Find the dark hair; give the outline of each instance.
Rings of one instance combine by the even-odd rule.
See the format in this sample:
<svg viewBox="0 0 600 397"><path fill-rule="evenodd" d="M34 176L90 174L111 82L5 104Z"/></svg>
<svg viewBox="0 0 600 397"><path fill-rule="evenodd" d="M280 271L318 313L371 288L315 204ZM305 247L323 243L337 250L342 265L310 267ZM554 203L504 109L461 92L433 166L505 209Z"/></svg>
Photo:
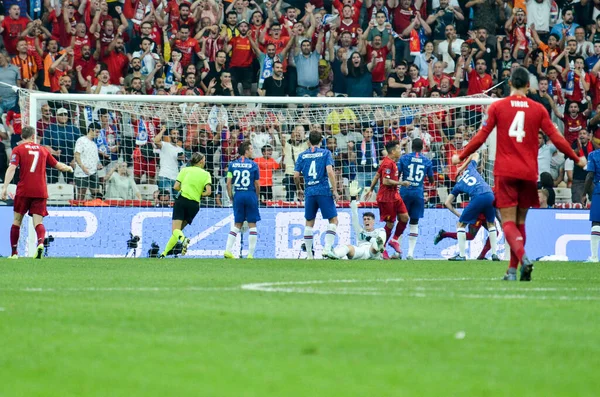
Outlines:
<svg viewBox="0 0 600 397"><path fill-rule="evenodd" d="M101 125L97 122L92 122L88 127L88 133L91 130L100 130L102 129Z"/></svg>
<svg viewBox="0 0 600 397"><path fill-rule="evenodd" d="M560 39L559 35L555 33L551 33L549 36L549 37L553 37L558 41L560 41Z"/></svg>
<svg viewBox="0 0 600 397"><path fill-rule="evenodd" d="M241 143L238 148L238 153L240 156L244 156L246 155L246 151L251 147L251 142L249 141L245 141Z"/></svg>
<svg viewBox="0 0 600 397"><path fill-rule="evenodd" d="M350 56L347 60L347 64L348 76L355 78L361 77L368 72L367 66L365 62L364 58L359 52L355 51ZM354 67L352 59L355 54L358 54L360 57L360 63L358 67Z"/></svg>
<svg viewBox="0 0 600 397"><path fill-rule="evenodd" d="M183 30L181 29L186 29L190 30L190 28L188 24L184 24L179 27L179 31Z"/></svg>
<svg viewBox="0 0 600 397"><path fill-rule="evenodd" d="M102 108L98 110L98 114L101 115L105 115L109 114L109 110L105 108Z"/></svg>
<svg viewBox="0 0 600 397"><path fill-rule="evenodd" d="M538 78L538 83L542 81L549 81L549 79L545 76L541 76L539 77Z"/></svg>
<svg viewBox="0 0 600 397"><path fill-rule="evenodd" d="M385 148L388 153L397 146L399 145L399 141L395 140L392 140L385 144Z"/></svg>
<svg viewBox="0 0 600 397"><path fill-rule="evenodd" d="M198 152L194 152L190 160L191 165L195 165L199 163L205 158L204 154Z"/></svg>
<svg viewBox="0 0 600 397"><path fill-rule="evenodd" d="M315 146L322 142L322 136L321 132L315 131L311 131L309 135L309 141L311 145Z"/></svg>
<svg viewBox="0 0 600 397"><path fill-rule="evenodd" d="M511 84L515 89L519 89L526 88L529 83L529 72L523 67L519 67L513 71L511 75Z"/></svg>
<svg viewBox="0 0 600 397"><path fill-rule="evenodd" d="M573 8L569 7L566 7L562 10L561 15L563 18L565 14L566 16L566 12L571 11L573 12Z"/></svg>
<svg viewBox="0 0 600 397"><path fill-rule="evenodd" d="M185 2L183 2L179 5L178 9L179 8L180 11L183 7L191 8L190 7L189 3Z"/></svg>
<svg viewBox="0 0 600 397"><path fill-rule="evenodd" d="M585 64L585 58L583 56L579 55L577 55L576 57L575 55L574 61L579 60L577 59L581 59Z"/></svg>
<svg viewBox="0 0 600 397"><path fill-rule="evenodd" d="M379 10L376 14L377 17L379 14L383 14L387 19L387 16L385 12L380 10L380 12Z"/></svg>
<svg viewBox="0 0 600 397"><path fill-rule="evenodd" d="M227 13L226 16L226 20L230 15L234 15L236 18L237 21L237 13L235 11L231 11Z"/></svg>
<svg viewBox="0 0 600 397"><path fill-rule="evenodd" d="M22 128L21 137L23 139L28 139L33 136L35 135L35 130L33 127L29 126L25 126Z"/></svg>
<svg viewBox="0 0 600 397"><path fill-rule="evenodd" d="M412 146L413 152L421 152L423 149L423 143L422 139L418 138L414 138L412 142Z"/></svg>
<svg viewBox="0 0 600 397"><path fill-rule="evenodd" d="M364 213L363 214L363 218L365 217L369 217L373 219L375 219L375 214L372 212L366 212Z"/></svg>

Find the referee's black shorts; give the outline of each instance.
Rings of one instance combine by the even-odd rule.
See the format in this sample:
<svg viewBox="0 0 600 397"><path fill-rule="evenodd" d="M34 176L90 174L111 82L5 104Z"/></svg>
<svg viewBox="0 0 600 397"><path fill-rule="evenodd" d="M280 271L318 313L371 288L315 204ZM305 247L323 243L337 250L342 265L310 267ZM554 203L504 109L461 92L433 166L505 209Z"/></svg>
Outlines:
<svg viewBox="0 0 600 397"><path fill-rule="evenodd" d="M199 202L194 201L186 198L180 195L175 201L173 209L172 220L183 220L187 222L187 224L192 224L192 222L199 210Z"/></svg>

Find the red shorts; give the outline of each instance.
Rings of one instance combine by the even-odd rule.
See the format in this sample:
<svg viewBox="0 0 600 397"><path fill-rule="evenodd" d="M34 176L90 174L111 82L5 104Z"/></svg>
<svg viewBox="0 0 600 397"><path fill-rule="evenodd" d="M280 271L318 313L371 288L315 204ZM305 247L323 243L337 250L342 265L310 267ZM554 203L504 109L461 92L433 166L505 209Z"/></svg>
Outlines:
<svg viewBox="0 0 600 397"><path fill-rule="evenodd" d="M496 176L495 179L495 200L494 205L498 208L508 208L512 207L527 208L539 208L539 201L537 189L537 182L528 180L524 180L510 177Z"/></svg>
<svg viewBox="0 0 600 397"><path fill-rule="evenodd" d="M47 200L46 198L41 198L25 197L16 195L14 199L14 212L18 213L22 215L29 213L29 215L39 215L44 217L48 215L46 204Z"/></svg>
<svg viewBox="0 0 600 397"><path fill-rule="evenodd" d="M143 157L140 151L136 149L133 154L133 171L134 175L140 177L145 174L149 177L153 177L156 176L156 171L157 165L155 159L149 160Z"/></svg>
<svg viewBox="0 0 600 397"><path fill-rule="evenodd" d="M380 214L380 221L389 222L394 222L397 218L399 214L407 213L406 207L402 199L392 202L377 202Z"/></svg>

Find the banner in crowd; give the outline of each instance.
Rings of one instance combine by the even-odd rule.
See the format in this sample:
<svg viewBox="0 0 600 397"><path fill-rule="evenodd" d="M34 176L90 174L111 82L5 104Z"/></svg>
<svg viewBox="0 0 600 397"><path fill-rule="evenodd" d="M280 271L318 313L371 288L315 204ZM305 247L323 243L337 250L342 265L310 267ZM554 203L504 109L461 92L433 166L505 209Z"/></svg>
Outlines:
<svg viewBox="0 0 600 397"><path fill-rule="evenodd" d="M45 222L47 233L55 238L47 250L50 257L122 257L129 256L146 257L153 241L162 249L171 234L171 209L153 208L93 208L51 207ZM585 260L589 255L590 224L588 220L589 210L559 210L531 210L527 220L527 251L531 258L553 255L566 256L571 260ZM255 258L280 258L291 259L306 256L300 251L303 240L304 214L302 209L261 208L262 221L258 225L259 238ZM191 239L188 256L200 258L222 257L228 233L233 217L231 209L206 209L202 208L191 226L185 228L185 235ZM434 238L440 229L455 231L457 218L445 209L427 209L419 224L419 239L415 254L415 259L443 259L454 255L459 251L455 240L447 239L434 246ZM355 242L349 209L340 209L336 244L350 244ZM3 226L0 231L0 255L9 256L9 226L12 219L12 207L1 207L0 212ZM315 253L320 258L327 224L319 215L314 230ZM474 240L468 243L468 257L476 258L484 245L487 234L482 228ZM136 250L128 248L129 234L139 237ZM24 254L28 224L22 230L20 253ZM499 241L499 256L504 256L504 238L500 230ZM408 239L405 235L402 244L405 253L407 249ZM247 246L247 237L241 252L245 257ZM235 254L240 254L240 247L238 243L234 249Z"/></svg>

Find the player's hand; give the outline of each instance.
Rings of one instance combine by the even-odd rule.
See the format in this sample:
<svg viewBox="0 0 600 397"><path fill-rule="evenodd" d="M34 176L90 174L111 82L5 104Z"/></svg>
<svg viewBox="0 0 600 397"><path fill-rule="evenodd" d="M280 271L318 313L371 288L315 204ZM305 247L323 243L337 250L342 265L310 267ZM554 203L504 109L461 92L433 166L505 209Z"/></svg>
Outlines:
<svg viewBox="0 0 600 397"><path fill-rule="evenodd" d="M0 199L4 201L5 200L7 199L7 188L3 187L1 192L0 195Z"/></svg>
<svg viewBox="0 0 600 397"><path fill-rule="evenodd" d="M586 158L582 156L579 160L577 164L577 166L582 167L580 168L585 168L587 165L587 160Z"/></svg>
<svg viewBox="0 0 600 397"><path fill-rule="evenodd" d="M298 201L304 201L304 192L303 190L299 190L298 189L297 194Z"/></svg>
<svg viewBox="0 0 600 397"><path fill-rule="evenodd" d="M351 197L358 197L359 194L362 189L363 188L359 187L359 184L357 180L353 180L349 185L349 192Z"/></svg>
<svg viewBox="0 0 600 397"><path fill-rule="evenodd" d="M369 201L372 194L372 190L369 188L365 191L364 200L365 201Z"/></svg>
<svg viewBox="0 0 600 397"><path fill-rule="evenodd" d="M68 172L73 173L74 171L72 167L70 166L66 166L65 171Z"/></svg>
<svg viewBox="0 0 600 397"><path fill-rule="evenodd" d="M340 196L338 192L336 191L338 190L334 190L332 193L335 201L336 201L336 202L340 200Z"/></svg>
<svg viewBox="0 0 600 397"><path fill-rule="evenodd" d="M461 160L460 159L459 155L458 154L454 154L452 157L452 164L455 165L459 164Z"/></svg>
<svg viewBox="0 0 600 397"><path fill-rule="evenodd" d="M400 182L400 184L401 186L408 187L410 186L410 182L408 181L404 181L406 180Z"/></svg>

